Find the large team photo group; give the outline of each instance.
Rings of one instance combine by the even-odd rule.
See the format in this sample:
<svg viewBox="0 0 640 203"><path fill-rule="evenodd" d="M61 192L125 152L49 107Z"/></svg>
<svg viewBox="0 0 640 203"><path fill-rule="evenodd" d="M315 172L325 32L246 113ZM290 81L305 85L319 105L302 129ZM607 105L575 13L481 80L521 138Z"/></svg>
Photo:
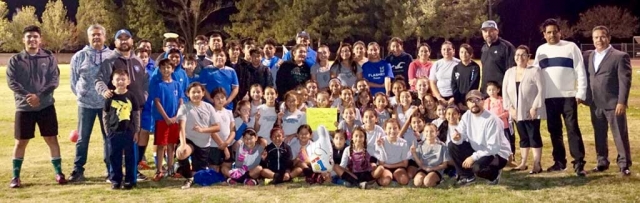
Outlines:
<svg viewBox="0 0 640 203"><path fill-rule="evenodd" d="M470 37L460 41L460 35L424 38L420 34L402 35L393 32L383 37L351 35L335 42L335 33L320 32L314 23L307 29L295 29L287 41L275 31L239 35L238 25L248 27L257 21L238 20L253 8L267 9L267 2L257 1L258 6L248 6L249 1L229 2L231 28L186 32L186 24L172 22L180 28L163 28L163 32L135 26L129 16L116 30L108 21L93 20L81 24L81 9L103 3L80 1L76 23L68 22L60 32L75 32L64 39L50 24L57 7L67 13L65 0L50 0L39 20L34 9L35 21L26 21L20 8L10 21L0 18L0 33L6 32L0 44L7 61L0 64L8 88L0 89L5 104L0 109L0 133L6 136L0 142L0 180L7 181L0 198L13 202L92 202L96 201L205 202L409 202L444 201L495 202L638 201L639 168L631 163L638 155L640 115L639 67L640 37L627 37L638 33L638 18L631 12L615 7L635 23L627 34L607 17L588 26L581 19L573 28L565 20L553 17L530 23L541 43L514 43L505 37L507 11L497 18L491 13L497 3L515 5L504 1L480 1L477 8L484 9L468 31ZM155 4L153 10L192 13L223 5L192 0L141 1ZM414 1L400 4L425 8L427 4L471 10L474 0L448 2ZM143 12L137 0L114 1L128 12ZM613 15L599 10L615 9L601 6L586 12ZM295 9L302 5L278 2L277 6ZM342 1L326 3L349 9ZM0 1L0 14L4 15L7 4ZM186 21L210 22L197 16ZM320 6L309 0L306 6Z"/></svg>

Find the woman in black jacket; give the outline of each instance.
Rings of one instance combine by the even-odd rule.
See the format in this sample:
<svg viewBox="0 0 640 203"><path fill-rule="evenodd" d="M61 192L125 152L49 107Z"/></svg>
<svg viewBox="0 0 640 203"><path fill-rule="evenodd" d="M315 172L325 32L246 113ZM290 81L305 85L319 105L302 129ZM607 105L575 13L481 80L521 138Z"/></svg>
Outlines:
<svg viewBox="0 0 640 203"><path fill-rule="evenodd" d="M307 47L303 45L298 44L291 50L293 54L293 59L289 61L284 62L281 64L276 76L276 84L278 93L278 97L279 101L283 101L283 96L289 91L294 90L297 86L305 84L305 82L311 79L310 67L306 65L305 60L307 53Z"/></svg>

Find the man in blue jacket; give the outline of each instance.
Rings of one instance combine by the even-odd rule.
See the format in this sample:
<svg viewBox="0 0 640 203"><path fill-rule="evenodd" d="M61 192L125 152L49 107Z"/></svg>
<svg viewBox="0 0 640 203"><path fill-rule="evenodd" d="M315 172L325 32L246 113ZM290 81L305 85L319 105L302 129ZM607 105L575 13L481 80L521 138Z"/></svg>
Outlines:
<svg viewBox="0 0 640 203"><path fill-rule="evenodd" d="M71 89L73 93L77 98L78 110L78 138L76 144L76 156L74 162L74 169L68 181L77 182L85 181L84 172L84 165L86 165L88 148L95 120L98 119L103 140L103 152L107 173L109 169L108 162L106 135L103 129L102 112L104 105L104 98L95 90L95 80L100 69L102 62L113 52L104 43L106 40L106 32L104 27L98 24L90 25L87 31L90 44L85 46L82 50L74 54L71 60Z"/></svg>
<svg viewBox="0 0 640 203"><path fill-rule="evenodd" d="M304 31L301 32L296 35L296 44L302 44L309 48L307 48L307 55L305 61L305 62L309 67L313 67L313 66L316 62L316 58L317 54L310 46L310 37L308 33ZM292 59L292 56L290 51L288 51L288 52L284 54L282 59L283 61L287 61Z"/></svg>

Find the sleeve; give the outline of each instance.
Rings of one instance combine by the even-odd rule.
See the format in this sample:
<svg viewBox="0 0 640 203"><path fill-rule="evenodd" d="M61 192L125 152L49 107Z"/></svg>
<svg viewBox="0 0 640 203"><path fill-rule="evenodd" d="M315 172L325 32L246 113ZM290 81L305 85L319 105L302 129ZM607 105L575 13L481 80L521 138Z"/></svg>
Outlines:
<svg viewBox="0 0 640 203"><path fill-rule="evenodd" d="M301 125L305 125L307 124L307 120L306 115L304 112L301 112L302 114L300 121L299 121Z"/></svg>
<svg viewBox="0 0 640 203"><path fill-rule="evenodd" d="M465 130L469 124L466 122L468 122L467 114L463 115L458 125L455 129L460 135L461 139L457 141L453 140L453 136L455 132L450 132L451 136L451 142L458 145L462 144L466 139L467 135Z"/></svg>
<svg viewBox="0 0 640 203"><path fill-rule="evenodd" d="M281 159L285 162L284 164L286 168L291 169L293 166L293 157L291 147L285 143L283 143L284 147L286 151L283 158Z"/></svg>
<svg viewBox="0 0 640 203"><path fill-rule="evenodd" d="M59 71L58 63L56 58L52 56L51 63L52 64L48 67L46 81L42 88L42 89L39 90L37 94L39 97L43 95L48 95L53 94L54 90L58 87L59 83L60 69Z"/></svg>
<svg viewBox="0 0 640 203"><path fill-rule="evenodd" d="M437 81L436 73L438 72L439 66L439 62L434 62L429 72L429 80L432 81Z"/></svg>
<svg viewBox="0 0 640 203"><path fill-rule="evenodd" d="M534 75L533 74L535 85L536 85L538 90L538 94L535 97L532 107L541 108L543 105L545 97L545 92L546 90L544 85L544 81L542 77L542 70L538 68L536 68Z"/></svg>
<svg viewBox="0 0 640 203"><path fill-rule="evenodd" d="M234 86L239 86L239 83L237 73L236 71L233 71L231 85ZM232 93L227 93L230 94Z"/></svg>
<svg viewBox="0 0 640 203"><path fill-rule="evenodd" d="M179 121L186 121L187 119L187 117L188 111L186 106L188 105L186 104L182 105L181 105L178 110L177 115L178 116L176 116Z"/></svg>
<svg viewBox="0 0 640 203"><path fill-rule="evenodd" d="M76 86L78 79L79 75L78 71L80 68L80 60L81 62L80 56L82 52L78 52L72 56L70 66L71 70L70 77L70 85L72 93L77 96Z"/></svg>
<svg viewBox="0 0 640 203"><path fill-rule="evenodd" d="M576 98L578 98L585 101L586 97L587 81L585 65L584 64L582 53L575 43L573 46L573 52L574 68L577 78L577 89Z"/></svg>
<svg viewBox="0 0 640 203"><path fill-rule="evenodd" d="M217 121L216 120L214 114L215 110L212 105L211 105L207 103L205 104L207 104L207 108L209 115L209 124L210 126L215 124L219 122Z"/></svg>
<svg viewBox="0 0 640 203"><path fill-rule="evenodd" d="M512 104L512 100L509 95L510 95L508 91L509 91L510 82L509 78L511 78L511 72L515 69L508 69L506 72L502 82L502 89L503 107L505 110L509 110L513 105ZM485 102L485 106L487 103L489 102ZM487 100L491 101L488 99L487 99Z"/></svg>
<svg viewBox="0 0 640 203"><path fill-rule="evenodd" d="M402 152L401 151L402 155L402 159L403 161L406 160L410 159L411 155L410 151L410 147L413 143L406 142Z"/></svg>
<svg viewBox="0 0 640 203"><path fill-rule="evenodd" d="M9 88L16 94L22 97L26 97L27 94L31 94L24 87L18 80L18 71L19 71L14 58L18 57L16 55L9 60L9 63L6 72L7 76L7 80Z"/></svg>
<svg viewBox="0 0 640 203"><path fill-rule="evenodd" d="M388 62L387 64L386 62L385 67L387 77L392 78L392 79L395 78L395 77L392 70L391 66Z"/></svg>
<svg viewBox="0 0 640 203"><path fill-rule="evenodd" d="M104 106L102 119L103 127L104 132L108 135L110 131L108 126L110 118L110 107L112 100L111 98L105 100L105 106Z"/></svg>
<svg viewBox="0 0 640 203"><path fill-rule="evenodd" d="M267 85L266 84L265 88L268 87L273 87L274 85L274 81L272 72L267 68L265 70L265 80L267 81L265 81Z"/></svg>
<svg viewBox="0 0 640 203"><path fill-rule="evenodd" d="M112 66L111 61L107 59L107 60L103 61L101 65L100 70L97 75L96 77L95 84L95 88L97 92L101 95L105 92L109 90L108 85L111 75L112 69L111 71Z"/></svg>
<svg viewBox="0 0 640 203"><path fill-rule="evenodd" d="M504 131L500 122L496 119L492 119L484 129L487 129L484 131L485 143L486 147L483 149L477 150L471 155L472 159L476 161L480 158L486 156L495 155L499 153L501 144L501 138L504 137Z"/></svg>
<svg viewBox="0 0 640 203"><path fill-rule="evenodd" d="M618 68L617 66L618 74L619 89L618 92L618 100L617 104L622 104L627 105L631 86L632 76L632 71L630 63L630 57L629 55L625 53L621 61L618 61Z"/></svg>
<svg viewBox="0 0 640 203"><path fill-rule="evenodd" d="M452 90L455 103L461 102L460 101L460 92L458 86L458 84L459 78L456 78L455 76L458 71L459 67L457 64L456 66L454 66L453 70L451 73L451 88Z"/></svg>
<svg viewBox="0 0 640 203"><path fill-rule="evenodd" d="M506 59L505 69L507 69L502 71L505 71L511 68L512 67L516 66L515 59L515 48L512 43L507 43L506 50L506 54L507 60Z"/></svg>
<svg viewBox="0 0 640 203"><path fill-rule="evenodd" d="M537 66L540 67L540 63L539 65L540 60L539 56L540 48L543 46L539 46L536 51L533 63L532 64L533 66Z"/></svg>
<svg viewBox="0 0 640 203"><path fill-rule="evenodd" d="M252 160L251 164L247 166L249 169L253 169L257 167L260 164L261 160L261 155L264 150L261 145L257 144L256 143L256 148L257 148L255 153L259 154L254 158L256 159ZM238 154L240 153L235 153Z"/></svg>
<svg viewBox="0 0 640 203"><path fill-rule="evenodd" d="M417 67L416 62L411 62L408 69L408 80L410 81L414 79L416 79L416 71ZM412 86L415 86L415 82L408 85Z"/></svg>
<svg viewBox="0 0 640 203"><path fill-rule="evenodd" d="M289 51L287 51L283 56L282 60L285 61L291 60L291 52Z"/></svg>
<svg viewBox="0 0 640 203"><path fill-rule="evenodd" d="M142 111L136 110L131 112L131 118L133 121L133 125L134 133L139 133L140 131L141 122L140 117L140 112Z"/></svg>
<svg viewBox="0 0 640 203"><path fill-rule="evenodd" d="M140 106L142 105L138 104L138 100L136 100L132 93L129 92L127 95L127 97L131 102L133 106L132 105L132 110L134 111L138 111L140 110Z"/></svg>
<svg viewBox="0 0 640 203"><path fill-rule="evenodd" d="M446 146L443 146L443 150L442 148L441 152L443 155L443 161L446 162L451 160L451 158L449 152L449 151Z"/></svg>
<svg viewBox="0 0 640 203"><path fill-rule="evenodd" d="M347 169L350 155L350 147L346 147L344 151L341 159L340 166L341 167L344 169Z"/></svg>

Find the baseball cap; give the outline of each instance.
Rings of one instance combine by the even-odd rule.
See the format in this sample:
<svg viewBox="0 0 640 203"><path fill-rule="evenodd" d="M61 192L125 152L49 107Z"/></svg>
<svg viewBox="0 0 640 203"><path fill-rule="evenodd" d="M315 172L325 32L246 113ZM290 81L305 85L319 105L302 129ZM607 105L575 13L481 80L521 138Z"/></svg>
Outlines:
<svg viewBox="0 0 640 203"><path fill-rule="evenodd" d="M130 37L132 37L132 34L130 33L131 32L125 29L120 29L122 30L118 30L115 35L115 40L117 40L118 39L120 35L125 34L129 36Z"/></svg>
<svg viewBox="0 0 640 203"><path fill-rule="evenodd" d="M490 28L498 29L497 24L495 21L491 20L486 20L488 21L483 22L481 28L481 29Z"/></svg>
<svg viewBox="0 0 640 203"><path fill-rule="evenodd" d="M309 34L305 31L302 31L296 35L296 38L302 37L304 38L308 38L306 39L310 38Z"/></svg>
<svg viewBox="0 0 640 203"><path fill-rule="evenodd" d="M483 99L483 97L482 93L478 90L473 90L469 91L466 95L465 100L472 99L472 98Z"/></svg>

